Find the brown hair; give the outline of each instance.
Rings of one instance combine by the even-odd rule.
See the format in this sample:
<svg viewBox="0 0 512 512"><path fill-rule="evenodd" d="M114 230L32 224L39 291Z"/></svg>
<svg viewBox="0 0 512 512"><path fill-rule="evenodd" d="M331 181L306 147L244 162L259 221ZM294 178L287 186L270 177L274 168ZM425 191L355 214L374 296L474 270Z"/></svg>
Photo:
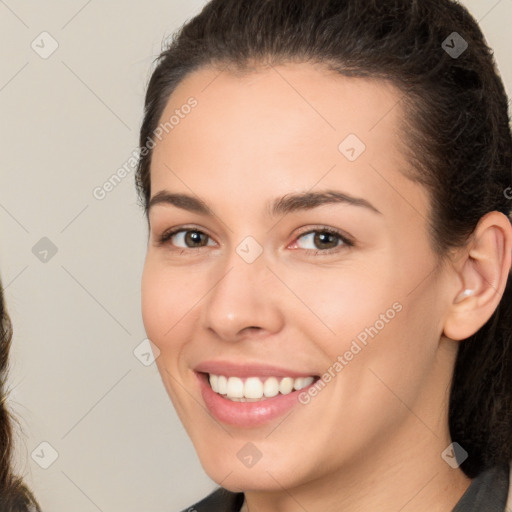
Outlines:
<svg viewBox="0 0 512 512"><path fill-rule="evenodd" d="M8 409L6 401L8 393L6 387L9 354L12 338L12 326L5 306L3 289L0 283L0 410L0 512L40 512L40 509L33 495L24 484L21 478L14 475L12 471L13 435L11 424L13 418Z"/></svg>
<svg viewBox="0 0 512 512"><path fill-rule="evenodd" d="M182 27L158 58L147 89L144 117L140 133L140 146L144 149L157 126L171 93L186 75L204 66L243 70L255 64L277 64L291 61L321 63L345 76L373 77L389 81L401 91L404 110L404 147L412 167L411 178L425 185L431 196L430 226L432 245L438 254L445 255L450 248L464 245L481 217L492 210L510 215L511 203L505 192L512 183L512 142L505 89L496 69L492 53L477 23L463 6L451 0L211 0L202 11ZM488 322L474 335L460 344L451 391L449 421L452 439L460 444L470 455L461 467L471 478L489 466L508 463L512 458L512 287L509 279L499 306ZM136 178L141 203L146 211L151 193L150 169L151 151L141 153ZM460 54L449 53L451 48L462 50Z"/></svg>

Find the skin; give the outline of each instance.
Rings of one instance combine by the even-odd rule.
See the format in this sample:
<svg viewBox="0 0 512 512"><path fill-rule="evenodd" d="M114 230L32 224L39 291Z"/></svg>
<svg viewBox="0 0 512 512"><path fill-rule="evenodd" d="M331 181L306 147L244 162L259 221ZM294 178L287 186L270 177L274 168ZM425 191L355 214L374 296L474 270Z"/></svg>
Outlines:
<svg viewBox="0 0 512 512"><path fill-rule="evenodd" d="M214 216L204 216L162 202L149 209L149 241L142 282L142 312L147 335L161 352L156 360L164 385L209 477L227 489L245 492L245 508L254 511L416 511L450 511L471 482L460 469L452 469L440 456L450 442L447 412L450 383L459 342L484 324L498 304L510 266L511 230L507 217L494 211L482 219L469 246L452 252L445 262L433 251L427 227L430 198L424 187L404 177L410 167L402 152L400 93L385 82L343 77L313 64L283 64L235 74L206 67L187 76L172 94L162 118L167 119L193 95L199 103L154 149L151 172L152 198L162 190L193 195L206 203ZM306 405L297 405L288 416L251 429L220 424L206 410L193 369L201 361L215 359L276 365L321 376L350 346L353 339L397 302L403 309ZM265 204L293 192L335 190L369 201L379 212L348 204L328 204L271 218ZM206 234L199 249L180 235L161 245L158 238L168 229L182 226ZM337 148L350 132L365 143L367 149L352 163ZM263 253L250 265L235 250L246 236L252 236L261 246ZM327 227L338 230L355 242L351 248L334 237L323 244L304 234ZM236 454L248 441L260 450L262 457L251 469L243 466ZM475 292L463 300L457 300L466 287Z"/></svg>

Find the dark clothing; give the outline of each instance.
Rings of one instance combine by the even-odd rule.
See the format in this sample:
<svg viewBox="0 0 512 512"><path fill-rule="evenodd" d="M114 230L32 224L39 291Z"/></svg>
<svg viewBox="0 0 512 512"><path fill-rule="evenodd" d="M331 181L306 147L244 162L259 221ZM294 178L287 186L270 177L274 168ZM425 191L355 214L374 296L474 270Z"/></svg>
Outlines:
<svg viewBox="0 0 512 512"><path fill-rule="evenodd" d="M506 468L494 468L484 471L474 479L455 507L451 512L509 512L505 510L509 486L509 470L507 466ZM234 493L222 488L218 488L201 501L182 512L239 512L244 500L244 493Z"/></svg>
<svg viewBox="0 0 512 512"><path fill-rule="evenodd" d="M190 507L182 512L239 512L244 502L244 493L234 493L222 488L218 488L205 498L191 507Z"/></svg>
<svg viewBox="0 0 512 512"><path fill-rule="evenodd" d="M452 512L505 512L509 485L509 473L508 468L494 468L485 471L475 478Z"/></svg>

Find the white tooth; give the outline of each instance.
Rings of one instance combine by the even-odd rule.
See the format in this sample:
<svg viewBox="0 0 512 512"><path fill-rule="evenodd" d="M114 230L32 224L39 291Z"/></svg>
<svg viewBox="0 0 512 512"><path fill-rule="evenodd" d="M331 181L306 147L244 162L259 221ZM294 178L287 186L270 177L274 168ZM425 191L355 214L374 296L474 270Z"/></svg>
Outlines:
<svg viewBox="0 0 512 512"><path fill-rule="evenodd" d="M218 392L218 376L210 373L209 380L211 387L214 392Z"/></svg>
<svg viewBox="0 0 512 512"><path fill-rule="evenodd" d="M314 377L307 377L303 379L303 388L304 388L311 385L313 383L314 379Z"/></svg>
<svg viewBox="0 0 512 512"><path fill-rule="evenodd" d="M272 397L276 396L279 392L279 384L278 380L274 377L270 377L265 380L265 381L263 385L263 393L265 397Z"/></svg>
<svg viewBox="0 0 512 512"><path fill-rule="evenodd" d="M285 395L290 393L293 389L294 379L293 379L289 377L284 377L281 381L279 385L279 389L280 393Z"/></svg>
<svg viewBox="0 0 512 512"><path fill-rule="evenodd" d="M224 376L218 376L217 384L218 390L217 392L220 394L225 395L227 394L227 378Z"/></svg>
<svg viewBox="0 0 512 512"><path fill-rule="evenodd" d="M302 378L295 378L294 381L293 387L295 390L299 390L303 388L304 386L303 381L305 380Z"/></svg>
<svg viewBox="0 0 512 512"><path fill-rule="evenodd" d="M236 377L229 377L227 384L227 393L228 397L233 398L242 398L244 395L244 383L240 378Z"/></svg>
<svg viewBox="0 0 512 512"><path fill-rule="evenodd" d="M296 378L294 381L294 388L295 390L299 390L304 388L308 386L314 381L314 377L305 377L301 378Z"/></svg>
<svg viewBox="0 0 512 512"><path fill-rule="evenodd" d="M286 377L278 380L276 377L268 377L263 381L258 377L249 377L245 382L241 379L237 377L229 377L213 374L209 374L209 381L213 391L219 394L224 395L233 400L242 402L249 401L257 401L262 399L263 397L268 398L274 397L280 393L284 395L288 394L294 390L299 390L311 385L314 381L314 377L302 377L296 378Z"/></svg>
<svg viewBox="0 0 512 512"><path fill-rule="evenodd" d="M263 394L263 385L261 381L258 377L250 377L245 381L244 388L244 394L245 398L258 399L262 398Z"/></svg>

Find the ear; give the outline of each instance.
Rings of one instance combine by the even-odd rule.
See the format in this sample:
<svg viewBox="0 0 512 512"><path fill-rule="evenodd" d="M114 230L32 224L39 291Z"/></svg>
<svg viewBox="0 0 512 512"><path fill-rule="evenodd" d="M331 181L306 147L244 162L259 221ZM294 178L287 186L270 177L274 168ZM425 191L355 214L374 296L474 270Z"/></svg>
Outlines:
<svg viewBox="0 0 512 512"><path fill-rule="evenodd" d="M444 325L444 335L453 340L463 340L473 335L485 324L495 311L502 297L509 275L512 257L512 229L509 219L502 213L493 211L482 217L454 267L458 279L454 280L450 306Z"/></svg>

